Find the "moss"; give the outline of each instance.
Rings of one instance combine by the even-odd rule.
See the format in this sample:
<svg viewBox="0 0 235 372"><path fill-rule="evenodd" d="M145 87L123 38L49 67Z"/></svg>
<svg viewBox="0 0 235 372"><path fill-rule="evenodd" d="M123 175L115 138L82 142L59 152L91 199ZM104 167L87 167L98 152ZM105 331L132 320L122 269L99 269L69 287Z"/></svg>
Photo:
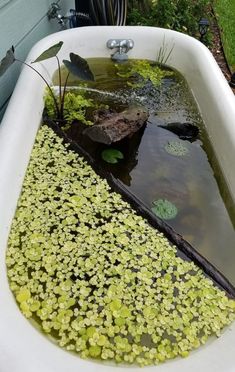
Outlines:
<svg viewBox="0 0 235 372"><path fill-rule="evenodd" d="M67 149L49 128L43 126L38 133L10 234L6 259L10 286L24 315L37 321L45 333L55 338L59 346L69 351L75 351L83 358L89 357L128 363L136 363L142 366L159 363L177 356L186 357L190 351L205 343L209 336L215 334L219 336L222 329L235 318L235 302L227 298L224 292L214 286L193 263L184 261L176 255L176 251L162 234L149 226L146 221L135 213L127 203L122 200L121 196L111 191L106 181L101 179L82 158Z"/></svg>

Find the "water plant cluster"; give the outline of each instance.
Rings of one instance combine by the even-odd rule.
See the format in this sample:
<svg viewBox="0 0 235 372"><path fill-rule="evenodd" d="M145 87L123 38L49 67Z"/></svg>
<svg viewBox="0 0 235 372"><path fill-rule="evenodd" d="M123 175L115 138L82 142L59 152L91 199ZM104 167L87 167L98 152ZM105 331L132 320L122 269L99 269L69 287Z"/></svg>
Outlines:
<svg viewBox="0 0 235 372"><path fill-rule="evenodd" d="M95 104L92 99L86 98L82 95L72 91L67 91L64 96L63 116L63 120L66 124L66 127L70 125L74 120L76 120L87 125L92 125L93 123L89 120L86 119L86 113L88 108L95 107ZM56 109L53 98L51 94L47 89L44 96L45 110L47 116L52 119L56 117Z"/></svg>
<svg viewBox="0 0 235 372"><path fill-rule="evenodd" d="M30 64L20 60L15 55L15 50L13 46L7 51L5 57L0 62L0 77L10 68L13 63L19 62L36 73L43 80L47 87L45 97L45 107L48 111L47 114L50 118L59 122L71 121L75 119L81 120L87 124L91 124L85 120L84 113L84 108L91 106L91 101L85 99L81 96L76 96L75 94L67 92L67 85L70 74L76 76L83 81L94 81L94 76L88 65L87 61L80 56L71 52L69 55L69 60L63 60L63 63L66 69L66 76L63 86L62 83L62 68L58 56L57 56L60 50L63 45L63 41L60 41L43 52ZM57 62L59 79L59 88L58 97L50 83L44 77L39 70L32 66L33 64L45 61L51 58L55 58Z"/></svg>
<svg viewBox="0 0 235 372"><path fill-rule="evenodd" d="M221 329L235 319L235 301L230 299L219 289L191 262L185 261L178 257L176 250L163 235L148 225L146 221L135 213L127 202L122 200L121 196L111 191L106 181L100 178L82 158L67 148L51 129L43 125L38 133L10 234L6 259L10 287L23 314L28 318L40 324L42 330L56 340L59 345L69 351L77 352L83 358L95 358L127 363L136 363L142 366L158 363L177 356L186 357L190 351L205 343L210 335L220 335Z"/></svg>
<svg viewBox="0 0 235 372"><path fill-rule="evenodd" d="M149 81L155 86L159 86L163 78L171 76L173 72L162 68L155 63L152 63L146 60L130 60L128 65L124 64L116 64L117 71L117 75L123 78L127 79L127 84L133 88L142 87Z"/></svg>
<svg viewBox="0 0 235 372"><path fill-rule="evenodd" d="M155 201L153 201L153 207L151 208L154 213L159 217L162 219L166 220L170 220L175 218L177 216L178 210L176 206L168 200L166 199L159 199Z"/></svg>

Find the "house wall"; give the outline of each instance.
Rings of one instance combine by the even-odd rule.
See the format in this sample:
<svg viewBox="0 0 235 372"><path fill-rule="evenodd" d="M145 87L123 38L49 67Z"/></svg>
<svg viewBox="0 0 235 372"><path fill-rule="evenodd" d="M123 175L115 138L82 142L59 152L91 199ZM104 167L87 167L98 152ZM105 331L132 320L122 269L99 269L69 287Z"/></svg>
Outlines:
<svg viewBox="0 0 235 372"><path fill-rule="evenodd" d="M32 46L40 39L50 34L62 30L56 19L48 21L47 12L53 0L0 0L0 60L4 57L7 50L13 45L15 48L15 53L18 59L24 60ZM11 67L0 79L0 121L2 117L7 105L8 100L13 90L22 66L18 63L14 63ZM58 3L61 8L60 14L65 15L70 8L75 8L75 0L59 0Z"/></svg>

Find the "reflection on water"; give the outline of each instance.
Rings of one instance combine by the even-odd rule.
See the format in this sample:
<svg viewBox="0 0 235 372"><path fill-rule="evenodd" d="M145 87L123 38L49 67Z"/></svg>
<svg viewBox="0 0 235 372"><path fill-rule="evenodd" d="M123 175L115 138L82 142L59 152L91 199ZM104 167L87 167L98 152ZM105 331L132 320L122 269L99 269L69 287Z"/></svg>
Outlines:
<svg viewBox="0 0 235 372"><path fill-rule="evenodd" d="M200 117L190 92L183 78L177 73L170 77L164 79L160 87L155 88L148 82L143 88L135 89L128 87L125 80L117 76L114 63L105 59L93 59L88 61L96 77L96 82L89 84L84 94L103 104L120 111L132 104L141 104L150 111L150 116L146 126L130 139L126 139L111 146L123 152L124 160L115 165L109 165L101 159L101 151L109 146L95 143L82 135L83 127L74 124L69 131L69 135L76 139L95 157L120 180L140 199L150 208L157 199L167 199L176 205L179 211L176 218L167 222L202 254L214 264L235 285L235 233L232 221L235 221L234 214L234 206L230 203L226 208L219 190L218 183L225 199L230 200L217 166ZM169 140L177 140L178 136L158 126L174 122L187 122L199 126L200 130L199 138L195 142L183 141L189 151L186 156L177 157L169 154L165 151L164 146ZM74 86L77 82L71 79L70 84ZM214 171L209 163L215 163Z"/></svg>

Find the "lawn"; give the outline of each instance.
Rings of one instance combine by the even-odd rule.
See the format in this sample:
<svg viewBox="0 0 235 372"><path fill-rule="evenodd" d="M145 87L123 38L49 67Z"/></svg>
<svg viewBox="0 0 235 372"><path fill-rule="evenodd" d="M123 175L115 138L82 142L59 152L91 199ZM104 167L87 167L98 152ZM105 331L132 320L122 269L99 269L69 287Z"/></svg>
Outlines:
<svg viewBox="0 0 235 372"><path fill-rule="evenodd" d="M214 4L214 8L218 21L221 32L222 40L223 45L227 61L231 70L231 71L235 71L235 49L234 45L235 45L235 0L216 0Z"/></svg>

